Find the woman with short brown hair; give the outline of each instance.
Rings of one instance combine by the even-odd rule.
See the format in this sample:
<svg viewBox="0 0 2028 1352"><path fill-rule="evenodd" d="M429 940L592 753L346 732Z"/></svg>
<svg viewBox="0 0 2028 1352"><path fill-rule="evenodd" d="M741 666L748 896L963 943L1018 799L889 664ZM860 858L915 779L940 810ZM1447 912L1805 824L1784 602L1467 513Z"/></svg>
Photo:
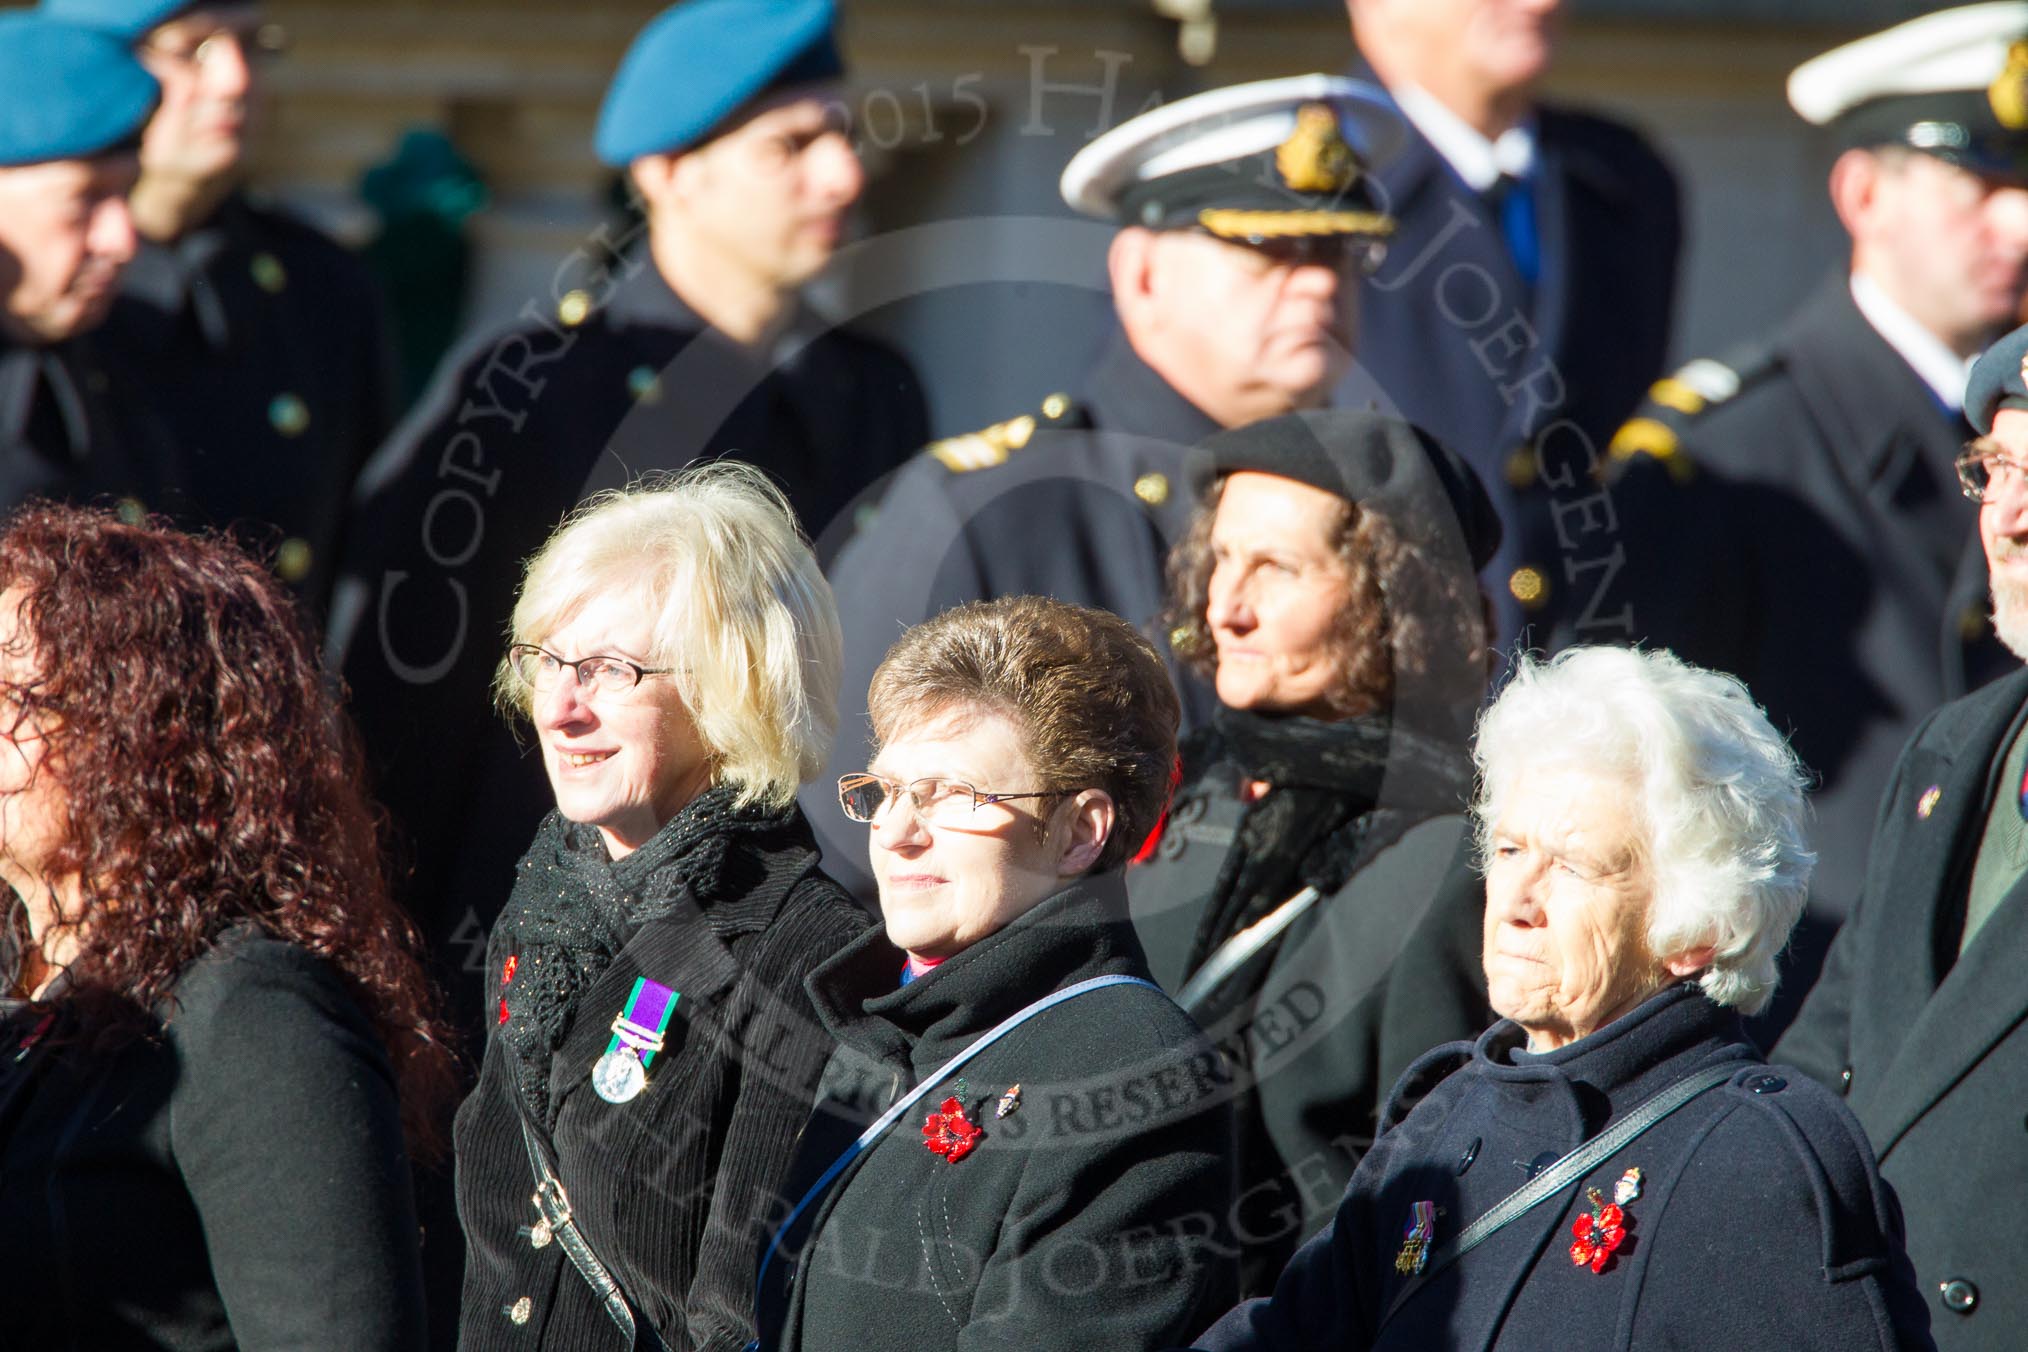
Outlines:
<svg viewBox="0 0 2028 1352"><path fill-rule="evenodd" d="M875 675L869 700L878 750L868 771L840 779L843 811L867 825L885 930L864 936L809 978L819 1017L840 1043L798 1151L794 1210L764 1267L760 1323L766 1347L903 1349L992 1345L1038 1349L1156 1348L1190 1336L1232 1286L1220 1241L1231 1197L1229 1121L1222 1070L1195 1027L1150 981L1126 914L1118 866L1160 812L1171 762L1178 705L1153 647L1117 616L1040 598L1014 598L959 607L904 633Z"/></svg>

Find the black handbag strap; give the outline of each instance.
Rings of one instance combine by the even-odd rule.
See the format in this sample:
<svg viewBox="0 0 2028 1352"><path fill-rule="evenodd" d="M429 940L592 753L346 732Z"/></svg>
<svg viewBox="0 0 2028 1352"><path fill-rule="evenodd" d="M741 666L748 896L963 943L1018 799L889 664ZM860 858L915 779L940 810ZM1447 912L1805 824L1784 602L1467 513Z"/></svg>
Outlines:
<svg viewBox="0 0 2028 1352"><path fill-rule="evenodd" d="M567 1194L549 1163L547 1155L536 1132L524 1113L519 1118L525 1147L537 1186L532 1199L555 1240L625 1337L628 1349L637 1349L639 1333L645 1333L649 1352L666 1352L666 1345L652 1326L638 1331L634 1311L622 1289L577 1227Z"/></svg>
<svg viewBox="0 0 2028 1352"><path fill-rule="evenodd" d="M1730 1080L1743 1068L1735 1061L1688 1074L1648 1099L1604 1131L1535 1175L1531 1180L1485 1212L1450 1241L1433 1249L1423 1270L1400 1289L1376 1329L1384 1327L1407 1301L1448 1265L1521 1216L1575 1184L1640 1135L1700 1095Z"/></svg>

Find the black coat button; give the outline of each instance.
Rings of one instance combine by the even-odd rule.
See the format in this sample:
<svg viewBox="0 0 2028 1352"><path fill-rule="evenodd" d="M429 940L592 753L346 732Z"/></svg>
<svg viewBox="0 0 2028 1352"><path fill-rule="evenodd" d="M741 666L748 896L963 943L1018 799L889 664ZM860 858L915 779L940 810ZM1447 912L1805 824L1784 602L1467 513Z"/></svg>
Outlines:
<svg viewBox="0 0 2028 1352"><path fill-rule="evenodd" d="M1940 1296L1946 1308L1960 1315L1969 1315L1976 1307L1978 1300L1978 1290L1972 1282L1961 1278L1954 1278L1941 1283Z"/></svg>
<svg viewBox="0 0 2028 1352"><path fill-rule="evenodd" d="M1468 1147L1462 1154L1455 1167L1455 1173L1461 1176L1471 1167L1481 1149L1482 1139L1475 1137Z"/></svg>
<svg viewBox="0 0 2028 1352"><path fill-rule="evenodd" d="M1771 1074L1762 1074L1746 1081L1746 1087L1756 1094L1768 1094L1780 1092L1786 1088L1787 1083L1784 1078Z"/></svg>

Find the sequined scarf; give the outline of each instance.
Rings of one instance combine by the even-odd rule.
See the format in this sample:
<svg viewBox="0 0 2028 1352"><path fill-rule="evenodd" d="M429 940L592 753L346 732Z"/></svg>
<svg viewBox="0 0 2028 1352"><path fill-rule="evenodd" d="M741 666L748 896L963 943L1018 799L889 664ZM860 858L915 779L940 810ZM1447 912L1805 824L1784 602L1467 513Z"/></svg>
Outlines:
<svg viewBox="0 0 2028 1352"><path fill-rule="evenodd" d="M548 1125L550 1058L569 1034L579 997L603 974L640 925L670 912L686 890L701 908L720 893L733 844L740 838L780 830L793 819L796 808L734 807L734 788L720 784L694 799L639 849L614 862L597 830L549 813L523 860L492 951L515 956L515 976L502 993L508 1018L499 1031L514 1055L517 1085L537 1120Z"/></svg>

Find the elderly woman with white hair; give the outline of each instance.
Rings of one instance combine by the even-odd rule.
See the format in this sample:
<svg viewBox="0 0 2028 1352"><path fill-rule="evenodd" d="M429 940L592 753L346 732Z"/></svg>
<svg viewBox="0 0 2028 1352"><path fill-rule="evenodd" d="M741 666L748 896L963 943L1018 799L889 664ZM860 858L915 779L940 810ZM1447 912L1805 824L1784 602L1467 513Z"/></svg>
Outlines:
<svg viewBox="0 0 2028 1352"><path fill-rule="evenodd" d="M1893 1349L1930 1347L1927 1314L1903 1250L1900 1214L1858 1125L1838 1099L1802 1075L1768 1065L1744 1036L1739 1016L1763 1005L1776 983L1775 959L1800 911L1814 858L1804 842L1803 776L1797 759L1738 682L1663 653L1578 647L1545 664L1526 659L1481 722L1475 752L1481 784L1473 809L1487 877L1483 959L1497 1023L1476 1040L1434 1050L1397 1085L1449 1071L1364 1157L1330 1227L1296 1253L1270 1298L1242 1303L1196 1342L1199 1349L1505 1349L1676 1348Z"/></svg>
<svg viewBox="0 0 2028 1352"><path fill-rule="evenodd" d="M740 1348L750 1339L757 1252L822 1066L832 1049L802 986L809 971L866 930L871 921L818 867L818 849L793 797L825 761L834 729L840 641L832 597L781 493L757 470L730 461L592 501L569 518L529 564L496 688L504 711L531 723L557 803L528 852L488 949L489 1037L479 1083L456 1117L457 1199L468 1246L461 1348Z"/></svg>

